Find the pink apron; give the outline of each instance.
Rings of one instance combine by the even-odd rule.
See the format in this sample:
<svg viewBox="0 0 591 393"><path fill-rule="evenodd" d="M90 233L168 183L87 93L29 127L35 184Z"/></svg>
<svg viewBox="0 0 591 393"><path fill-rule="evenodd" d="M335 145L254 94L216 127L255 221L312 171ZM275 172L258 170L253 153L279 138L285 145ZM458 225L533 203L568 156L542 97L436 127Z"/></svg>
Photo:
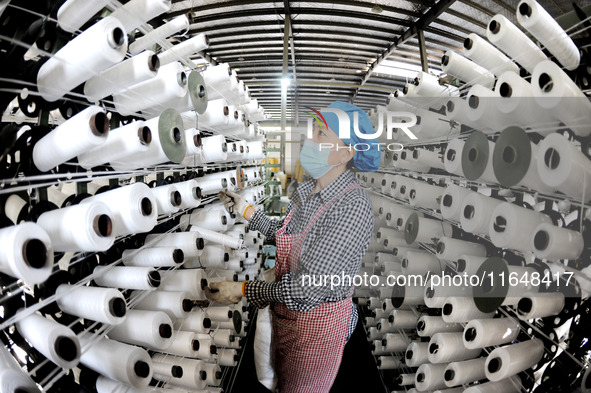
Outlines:
<svg viewBox="0 0 591 393"><path fill-rule="evenodd" d="M341 361L347 335L352 307L351 296L337 302L326 302L307 312L290 311L283 303L275 303L273 318L273 352L275 369L278 376L279 393L318 393L329 392L338 371ZM331 201L320 208L310 220L303 232L295 234L285 234L286 230L296 205L285 219L283 225L275 234L276 248L276 260L275 271L276 281L280 280L283 274L294 270L300 255L303 243L312 226L337 199L351 189L360 187L352 184Z"/></svg>

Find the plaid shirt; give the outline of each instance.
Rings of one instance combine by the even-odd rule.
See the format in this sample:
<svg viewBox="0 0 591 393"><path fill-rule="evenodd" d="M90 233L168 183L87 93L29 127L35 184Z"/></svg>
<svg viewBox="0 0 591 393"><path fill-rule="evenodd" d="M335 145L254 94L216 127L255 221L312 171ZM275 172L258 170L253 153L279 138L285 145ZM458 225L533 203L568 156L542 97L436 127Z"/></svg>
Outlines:
<svg viewBox="0 0 591 393"><path fill-rule="evenodd" d="M303 251L298 262L296 271L284 274L280 281L270 283L259 281L252 281L247 284L245 290L247 299L257 307L261 308L272 302L283 302L289 310L304 312L309 311L324 302L340 301L352 293L352 285L346 282L331 289L330 277L325 285L303 285L302 276L307 274L318 279L326 275L352 278L359 272L362 258L368 248L374 224L374 215L370 199L365 191L356 187L340 197L313 225L304 242ZM315 186L315 180L304 181L298 188L288 207L288 212L299 202L299 207L294 213L287 227L287 234L302 233L312 215L325 203L329 203L346 188L357 181L351 171L347 170L325 188L316 193L310 194ZM259 231L269 239L273 241L275 233L283 225L283 220L269 219L262 210L257 210L249 221L249 228ZM357 309L353 306L349 331L349 337L358 320Z"/></svg>

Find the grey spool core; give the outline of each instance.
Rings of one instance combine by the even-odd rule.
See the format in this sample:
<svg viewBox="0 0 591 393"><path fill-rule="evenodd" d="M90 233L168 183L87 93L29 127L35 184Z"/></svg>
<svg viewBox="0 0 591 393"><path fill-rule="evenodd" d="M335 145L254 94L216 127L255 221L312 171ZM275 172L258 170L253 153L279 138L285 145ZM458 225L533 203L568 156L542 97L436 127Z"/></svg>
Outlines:
<svg viewBox="0 0 591 393"><path fill-rule="evenodd" d="M489 30L494 34L498 34L500 30L500 25L497 21L493 20L491 20L491 21L489 24Z"/></svg>
<svg viewBox="0 0 591 393"><path fill-rule="evenodd" d="M509 291L510 287L507 283L502 284L496 280L493 284L492 280L483 280L482 285L473 287L472 292L474 303L478 310L484 313L490 313L496 311L501 306ZM490 257L484 261L475 274L480 277L497 277L501 276L508 277L510 273L506 261L499 257Z"/></svg>
<svg viewBox="0 0 591 393"><path fill-rule="evenodd" d="M200 187L194 187L192 191L193 196L196 200L200 200L201 199L203 195L202 196L202 191Z"/></svg>
<svg viewBox="0 0 591 393"><path fill-rule="evenodd" d="M560 156L557 150L553 148L548 148L550 149L547 149L544 155L544 162L546 166L547 167L552 170L554 170L559 166L560 162Z"/></svg>
<svg viewBox="0 0 591 393"><path fill-rule="evenodd" d="M439 345L436 343L434 343L429 346L429 352L430 354L434 354L438 353L439 349Z"/></svg>
<svg viewBox="0 0 591 393"><path fill-rule="evenodd" d="M405 267L404 268L408 267L408 260L409 259L405 258L403 259L402 259L401 263L401 267Z"/></svg>
<svg viewBox="0 0 591 393"><path fill-rule="evenodd" d="M172 134L174 142L176 143L180 143L182 140L181 132L179 128L178 127L174 127L172 130Z"/></svg>
<svg viewBox="0 0 591 393"><path fill-rule="evenodd" d="M177 207L178 206L182 203L182 199L181 195L179 191L175 191L171 194L170 198L170 202L173 206Z"/></svg>
<svg viewBox="0 0 591 393"><path fill-rule="evenodd" d="M408 152L404 151L400 153L400 158L403 160L405 160L407 155L407 153Z"/></svg>
<svg viewBox="0 0 591 393"><path fill-rule="evenodd" d="M443 242L439 242L436 247L437 248L437 252L438 254L442 254L445 250L445 244Z"/></svg>
<svg viewBox="0 0 591 393"><path fill-rule="evenodd" d="M415 125L420 125L421 123L421 118L423 118L419 115L416 115L416 121Z"/></svg>
<svg viewBox="0 0 591 393"><path fill-rule="evenodd" d="M530 298L524 297L519 300L517 308L520 315L525 315L532 311L533 306L533 302Z"/></svg>
<svg viewBox="0 0 591 393"><path fill-rule="evenodd" d="M548 247L550 238L548 232L543 230L540 230L535 234L534 239L534 246L536 250L538 250L542 251L547 249Z"/></svg>
<svg viewBox="0 0 591 393"><path fill-rule="evenodd" d="M455 104L451 101L448 101L446 105L447 111L449 112L453 112L455 108Z"/></svg>
<svg viewBox="0 0 591 393"><path fill-rule="evenodd" d="M229 335L229 342L234 342L235 340L235 336L233 335Z"/></svg>
<svg viewBox="0 0 591 393"><path fill-rule="evenodd" d="M224 257L223 258L224 262L228 262L230 258L229 253L224 253Z"/></svg>
<svg viewBox="0 0 591 393"><path fill-rule="evenodd" d="M223 152L227 152L228 148L227 147L227 143L224 142L222 145L222 150ZM226 183L224 184L226 184L224 187L228 186L227 185L227 182L225 178L221 180Z"/></svg>
<svg viewBox="0 0 591 393"><path fill-rule="evenodd" d="M523 2L523 3L519 5L519 13L524 16L529 18L530 17L532 16L532 9L527 3Z"/></svg>
<svg viewBox="0 0 591 393"><path fill-rule="evenodd" d="M198 93L199 98L204 98L206 94L206 90L204 86L202 85L200 85L198 89L199 90Z"/></svg>
<svg viewBox="0 0 591 393"><path fill-rule="evenodd" d="M376 361L376 363L378 367L381 366L381 362L382 364L381 359L382 358L378 358Z"/></svg>
<svg viewBox="0 0 591 393"><path fill-rule="evenodd" d="M402 185L399 190L400 194L405 194L406 192L406 186L404 185Z"/></svg>
<svg viewBox="0 0 591 393"><path fill-rule="evenodd" d="M222 217L221 215L221 221L222 225L227 225L227 218L224 214Z"/></svg>
<svg viewBox="0 0 591 393"><path fill-rule="evenodd" d="M161 281L161 277L159 272L157 271L152 271L148 273L148 282L150 286L156 288L160 286Z"/></svg>
<svg viewBox="0 0 591 393"><path fill-rule="evenodd" d="M463 259L458 259L456 268L458 272L464 272L466 268L466 261Z"/></svg>
<svg viewBox="0 0 591 393"><path fill-rule="evenodd" d="M54 348L55 352L58 356L66 361L72 361L79 356L79 351L78 347L74 341L70 337L64 336L58 336L54 344Z"/></svg>
<svg viewBox="0 0 591 393"><path fill-rule="evenodd" d="M441 61L442 65L447 66L449 63L449 56L447 55L443 55Z"/></svg>
<svg viewBox="0 0 591 393"><path fill-rule="evenodd" d="M444 207L449 207L451 206L453 202L453 197L449 194L445 194L442 201Z"/></svg>
<svg viewBox="0 0 591 393"><path fill-rule="evenodd" d="M184 252L180 249L174 249L173 252L172 256L175 263L182 263L184 260Z"/></svg>
<svg viewBox="0 0 591 393"><path fill-rule="evenodd" d="M386 220L389 220L387 221L391 220L392 216L391 213L387 213L386 216Z"/></svg>
<svg viewBox="0 0 591 393"><path fill-rule="evenodd" d="M512 89L508 83L504 82L500 84L500 95L507 98L512 96Z"/></svg>
<svg viewBox="0 0 591 393"><path fill-rule="evenodd" d="M467 138L462 151L461 162L462 169L464 173L464 177L469 180L477 180L485 171L488 165L489 155L493 153L490 151L489 142L485 134L479 131L473 131L468 138Z"/></svg>
<svg viewBox="0 0 591 393"><path fill-rule="evenodd" d="M415 199L416 197L416 191L415 189L411 189L409 194L409 198L411 199Z"/></svg>
<svg viewBox="0 0 591 393"><path fill-rule="evenodd" d="M381 238L381 231L378 231L376 234L376 238L379 239Z"/></svg>
<svg viewBox="0 0 591 393"><path fill-rule="evenodd" d="M181 378L183 375L183 370L181 366L179 366L174 365L171 369L171 375L175 378Z"/></svg>
<svg viewBox="0 0 591 393"><path fill-rule="evenodd" d="M377 323L376 328L377 331L381 331L382 327L382 324L381 323Z"/></svg>
<svg viewBox="0 0 591 393"><path fill-rule="evenodd" d="M473 109L477 109L479 105L479 97L475 95L473 95L469 97L468 101L469 107Z"/></svg>
<svg viewBox="0 0 591 393"><path fill-rule="evenodd" d="M163 151L168 159L174 163L179 163L184 159L186 150L186 142L182 132L183 128L183 122L179 113L172 108L166 108L161 114L158 120L158 137L161 143Z"/></svg>
<svg viewBox="0 0 591 393"><path fill-rule="evenodd" d="M161 338L171 338L172 336L172 327L168 324L160 324L159 329L159 334Z"/></svg>
<svg viewBox="0 0 591 393"><path fill-rule="evenodd" d="M417 330L420 331L424 331L425 327L425 322L423 321L419 321L417 324Z"/></svg>
<svg viewBox="0 0 591 393"><path fill-rule="evenodd" d="M215 378L219 380L220 379L222 378L222 372L220 371L216 371L215 374Z"/></svg>
<svg viewBox="0 0 591 393"><path fill-rule="evenodd" d="M141 144L143 145L147 145L151 143L152 137L151 129L147 126L143 126L143 127L138 128L138 138Z"/></svg>
<svg viewBox="0 0 591 393"><path fill-rule="evenodd" d="M454 161L456 157L456 153L455 149L448 149L448 151L446 153L446 157L448 161Z"/></svg>
<svg viewBox="0 0 591 393"><path fill-rule="evenodd" d="M92 115L89 121L89 125L92 133L97 136L101 136L107 133L109 129L109 122L107 117L104 112L99 112L93 115Z"/></svg>
<svg viewBox="0 0 591 393"><path fill-rule="evenodd" d="M405 296L405 287L402 287L398 286L393 288L393 295L391 299L392 303L395 308L398 308L402 306L404 302Z"/></svg>
<svg viewBox="0 0 591 393"><path fill-rule="evenodd" d="M524 130L519 127L511 126L502 131L496 143L493 153L493 169L496 177L502 186L511 187L518 184L526 175L530 167L532 155L532 151L530 138Z"/></svg>
<svg viewBox="0 0 591 393"><path fill-rule="evenodd" d="M410 358L411 360L414 354L412 350L407 350L405 354L406 359L410 360Z"/></svg>
<svg viewBox="0 0 591 393"><path fill-rule="evenodd" d="M455 377L455 372L453 370L449 369L450 370L446 370L444 374L444 379L447 381L452 381Z"/></svg>
<svg viewBox="0 0 591 393"><path fill-rule="evenodd" d="M199 378L202 380L206 380L207 376L207 373L203 370L199 372Z"/></svg>
<svg viewBox="0 0 591 393"><path fill-rule="evenodd" d="M145 197L141 199L140 204L140 210L142 215L145 216L149 216L151 215L153 210L152 203L149 198Z"/></svg>
<svg viewBox="0 0 591 393"><path fill-rule="evenodd" d="M228 314L227 315L230 320L233 316L233 312L232 310L228 310Z"/></svg>
<svg viewBox="0 0 591 393"><path fill-rule="evenodd" d="M217 354L217 347L214 345L210 345L210 354Z"/></svg>
<svg viewBox="0 0 591 393"><path fill-rule="evenodd" d="M111 235L112 231L112 222L109 216L105 214L100 214L102 215L95 216L93 223L93 228L96 234L101 237L107 237Z"/></svg>
<svg viewBox="0 0 591 393"><path fill-rule="evenodd" d="M119 27L115 27L111 32L111 33L108 37L108 42L111 47L116 49L117 48L124 44L125 40L125 35L124 31L120 28Z"/></svg>
<svg viewBox="0 0 591 393"><path fill-rule="evenodd" d="M435 292L434 287L430 286L426 288L425 294L426 298L431 299L434 297Z"/></svg>
<svg viewBox="0 0 591 393"><path fill-rule="evenodd" d="M202 290L206 288L205 287L209 286L208 285L207 279L201 279L201 288Z"/></svg>
<svg viewBox="0 0 591 393"><path fill-rule="evenodd" d="M45 245L41 240L37 239L29 239L24 242L22 249L22 257L25 263L30 267L35 269L39 269L44 267L47 261L48 253L47 247Z"/></svg>
<svg viewBox="0 0 591 393"><path fill-rule="evenodd" d="M466 219L472 219L474 216L475 210L474 206L470 205L466 205L464 209L463 214Z"/></svg>
<svg viewBox="0 0 591 393"><path fill-rule="evenodd" d="M203 238L197 238L196 241L196 245L198 250L200 250L204 249L204 242Z"/></svg>
<svg viewBox="0 0 591 393"><path fill-rule="evenodd" d="M425 375L424 373L420 373L416 375L416 378L417 382L421 383L425 381Z"/></svg>
<svg viewBox="0 0 591 393"><path fill-rule="evenodd" d="M473 44L473 40L470 38L466 38L464 41L464 48L469 50L470 49L472 48Z"/></svg>
<svg viewBox="0 0 591 393"><path fill-rule="evenodd" d="M187 76L185 72L181 72L177 74L177 82L179 85L180 86L185 86L187 83Z"/></svg>
<svg viewBox="0 0 591 393"><path fill-rule="evenodd" d="M539 87L544 91L542 92L548 93L552 91L553 87L553 82L551 77L547 73L543 73L539 75L538 83Z"/></svg>
<svg viewBox="0 0 591 393"><path fill-rule="evenodd" d="M390 323L393 323L395 319L394 316L395 315L389 315L388 320Z"/></svg>
<svg viewBox="0 0 591 393"><path fill-rule="evenodd" d="M386 184L386 179L383 179L381 183L382 186L385 186Z"/></svg>
<svg viewBox="0 0 591 393"><path fill-rule="evenodd" d="M404 234L405 240L407 244L412 244L416 240L418 233L419 222L419 218L415 211L408 218L404 230Z"/></svg>
<svg viewBox="0 0 591 393"><path fill-rule="evenodd" d="M200 134L197 134L193 136L193 143L195 147L201 147L202 145L202 139Z"/></svg>
<svg viewBox="0 0 591 393"><path fill-rule="evenodd" d="M182 307L183 311L188 312L190 312L193 308L193 302L189 299L183 299L182 302Z"/></svg>
<svg viewBox="0 0 591 393"><path fill-rule="evenodd" d="M446 303L443 308L443 314L446 315L451 315L453 311L453 305L449 303Z"/></svg>
<svg viewBox="0 0 591 393"><path fill-rule="evenodd" d="M153 54L155 55L150 56L148 60L148 66L151 71L156 72L159 70L160 66L160 61L157 55Z"/></svg>
<svg viewBox="0 0 591 393"><path fill-rule="evenodd" d="M476 329L474 328L471 328L467 329L464 335L464 338L467 340L465 341L472 342L476 337Z"/></svg>
<svg viewBox="0 0 591 393"><path fill-rule="evenodd" d="M209 328L211 327L211 319L209 318L204 318L203 321L203 327L208 329Z"/></svg>
<svg viewBox="0 0 591 393"><path fill-rule="evenodd" d="M405 95L408 94L408 87L406 84L403 89L403 92Z"/></svg>
<svg viewBox="0 0 591 393"><path fill-rule="evenodd" d="M191 342L191 346L194 351L198 351L200 347L200 344L198 340L192 340Z"/></svg>
<svg viewBox="0 0 591 393"><path fill-rule="evenodd" d="M493 358L489 363L487 368L490 373L494 373L498 372L501 368L502 366L502 362L501 358L500 358L496 357L498 358Z"/></svg>
<svg viewBox="0 0 591 393"><path fill-rule="evenodd" d="M150 372L150 368L149 364L143 361L137 361L134 366L134 371L137 376L141 378L146 378L148 377Z"/></svg>
<svg viewBox="0 0 591 393"><path fill-rule="evenodd" d="M493 226L493 230L498 233L502 233L504 232L506 228L507 220L502 216L497 216L494 221Z"/></svg>
<svg viewBox="0 0 591 393"><path fill-rule="evenodd" d="M114 316L120 318L126 315L126 304L124 299L117 297L113 298L109 301L109 313Z"/></svg>
<svg viewBox="0 0 591 393"><path fill-rule="evenodd" d="M223 109L223 114L224 116L228 116L229 114L229 110L228 106L224 106Z"/></svg>

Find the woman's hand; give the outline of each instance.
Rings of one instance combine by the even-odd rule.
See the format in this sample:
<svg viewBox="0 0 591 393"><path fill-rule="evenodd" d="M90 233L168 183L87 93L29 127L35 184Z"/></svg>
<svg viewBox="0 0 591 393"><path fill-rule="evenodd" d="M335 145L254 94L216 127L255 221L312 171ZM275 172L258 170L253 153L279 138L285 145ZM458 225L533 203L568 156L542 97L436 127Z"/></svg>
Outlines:
<svg viewBox="0 0 591 393"><path fill-rule="evenodd" d="M229 213L233 213L238 214L248 220L251 214L248 209L253 207L240 195L228 190L218 192L219 199L223 202L226 209Z"/></svg>
<svg viewBox="0 0 591 393"><path fill-rule="evenodd" d="M204 290L206 297L210 300L220 304L227 305L238 303L241 299L243 295L242 288L243 282L222 281L224 282L211 282Z"/></svg>

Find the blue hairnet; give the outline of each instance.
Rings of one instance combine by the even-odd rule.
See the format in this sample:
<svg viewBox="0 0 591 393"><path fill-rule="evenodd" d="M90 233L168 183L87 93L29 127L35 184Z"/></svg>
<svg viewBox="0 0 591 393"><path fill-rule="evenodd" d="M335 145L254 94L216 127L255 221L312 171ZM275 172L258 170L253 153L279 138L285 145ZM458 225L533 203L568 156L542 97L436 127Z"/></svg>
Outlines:
<svg viewBox="0 0 591 393"><path fill-rule="evenodd" d="M379 142L376 138L368 139L361 139L354 131L354 113L358 112L358 129L361 134L372 134L375 132L368 116L362 109L352 104L340 101L335 101L327 107L341 110L345 112L349 118L350 130L350 138L340 138L345 144L354 145L360 144L356 150L353 160L354 166L360 170L365 171L376 171L379 167L381 157ZM321 111L328 125L335 133L339 134L339 121L337 115L333 113Z"/></svg>

